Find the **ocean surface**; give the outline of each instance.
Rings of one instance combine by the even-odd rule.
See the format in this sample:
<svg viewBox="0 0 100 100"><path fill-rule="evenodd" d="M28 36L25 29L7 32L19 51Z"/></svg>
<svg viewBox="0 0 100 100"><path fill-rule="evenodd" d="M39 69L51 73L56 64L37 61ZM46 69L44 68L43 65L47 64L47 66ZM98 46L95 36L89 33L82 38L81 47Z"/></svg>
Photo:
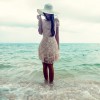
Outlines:
<svg viewBox="0 0 100 100"><path fill-rule="evenodd" d="M54 64L54 83L53 85L47 84L44 83L43 68L42 63L39 59L38 54L38 48L39 44L37 43L1 43L0 46L0 100L100 100L100 44L94 43L61 43L60 46L60 59L56 62Z"/></svg>

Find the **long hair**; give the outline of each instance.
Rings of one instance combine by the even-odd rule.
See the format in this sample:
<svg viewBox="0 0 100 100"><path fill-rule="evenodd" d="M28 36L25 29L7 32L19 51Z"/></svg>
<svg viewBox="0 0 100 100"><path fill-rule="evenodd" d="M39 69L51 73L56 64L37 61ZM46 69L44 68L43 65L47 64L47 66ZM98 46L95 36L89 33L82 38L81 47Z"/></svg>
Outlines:
<svg viewBox="0 0 100 100"><path fill-rule="evenodd" d="M54 24L55 24L54 21L54 14L50 14L51 27L51 35L49 36L53 37L55 35ZM45 17L48 21L46 14L45 16L45 12L44 14Z"/></svg>

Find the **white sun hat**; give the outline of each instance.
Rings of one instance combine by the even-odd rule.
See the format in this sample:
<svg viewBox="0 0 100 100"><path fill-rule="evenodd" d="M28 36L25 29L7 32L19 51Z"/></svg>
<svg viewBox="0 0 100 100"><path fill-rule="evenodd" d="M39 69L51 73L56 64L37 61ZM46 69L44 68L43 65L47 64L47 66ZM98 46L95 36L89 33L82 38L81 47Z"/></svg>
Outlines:
<svg viewBox="0 0 100 100"><path fill-rule="evenodd" d="M58 15L58 12L53 11L53 7L52 4L48 3L44 5L44 9L37 9L37 12L41 15L45 15L42 13L54 14L54 15Z"/></svg>

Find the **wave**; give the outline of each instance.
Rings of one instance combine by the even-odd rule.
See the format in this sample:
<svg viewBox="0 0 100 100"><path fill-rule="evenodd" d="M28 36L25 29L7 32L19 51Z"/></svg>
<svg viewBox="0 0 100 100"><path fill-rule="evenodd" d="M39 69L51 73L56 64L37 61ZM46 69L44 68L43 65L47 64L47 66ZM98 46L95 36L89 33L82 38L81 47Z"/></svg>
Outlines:
<svg viewBox="0 0 100 100"><path fill-rule="evenodd" d="M93 64L81 64L78 66L95 66L100 67L100 63L97 63Z"/></svg>
<svg viewBox="0 0 100 100"><path fill-rule="evenodd" d="M15 67L7 64L6 64L0 64L0 69L10 68Z"/></svg>

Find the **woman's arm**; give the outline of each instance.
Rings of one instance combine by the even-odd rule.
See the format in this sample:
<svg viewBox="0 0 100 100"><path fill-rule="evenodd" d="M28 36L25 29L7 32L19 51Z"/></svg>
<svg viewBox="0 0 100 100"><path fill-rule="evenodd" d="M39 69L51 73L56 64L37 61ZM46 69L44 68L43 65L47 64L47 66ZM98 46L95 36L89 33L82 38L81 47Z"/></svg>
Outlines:
<svg viewBox="0 0 100 100"><path fill-rule="evenodd" d="M56 27L56 33L55 37L58 45L58 50L59 48L59 27Z"/></svg>
<svg viewBox="0 0 100 100"><path fill-rule="evenodd" d="M42 26L42 22L41 15L36 16L38 17L38 26L39 26L38 30L39 34L43 35L42 34L43 31Z"/></svg>
<svg viewBox="0 0 100 100"><path fill-rule="evenodd" d="M57 18L55 19L56 25L56 31L55 29L56 33L55 37L58 45L58 49L60 49L59 46L59 19Z"/></svg>

